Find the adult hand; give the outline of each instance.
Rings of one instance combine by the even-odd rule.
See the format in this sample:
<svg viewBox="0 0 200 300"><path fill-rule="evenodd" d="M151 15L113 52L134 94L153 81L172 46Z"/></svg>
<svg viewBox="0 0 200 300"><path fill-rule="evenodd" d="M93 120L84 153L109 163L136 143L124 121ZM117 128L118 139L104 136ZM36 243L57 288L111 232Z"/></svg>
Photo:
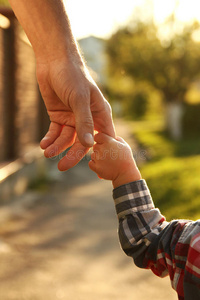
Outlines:
<svg viewBox="0 0 200 300"><path fill-rule="evenodd" d="M68 147L72 146L70 151L59 163L58 168L61 170L66 170L72 167L86 154L88 150L93 144L93 133L94 129L100 132L104 132L112 136L116 135L115 134L111 116L111 110L109 105L89 75L80 54L75 40L72 33L69 20L65 8L63 0L9 0L10 3L18 19L25 31L33 47L36 59L37 69L37 76L42 96L44 100L51 122L50 128L45 137L41 142L41 146L45 151L45 157L51 157L59 154Z"/></svg>
<svg viewBox="0 0 200 300"><path fill-rule="evenodd" d="M49 158L58 155L70 146L70 151L60 161L58 165L59 170L63 171L67 170L77 164L85 155L93 144L93 134L94 130L105 133L115 138L115 132L112 120L112 115L110 106L90 76L83 62L67 61L64 59L56 59L48 63L37 63L37 76L42 96L44 100L51 122L49 130L41 142L41 148L45 150L44 155Z"/></svg>

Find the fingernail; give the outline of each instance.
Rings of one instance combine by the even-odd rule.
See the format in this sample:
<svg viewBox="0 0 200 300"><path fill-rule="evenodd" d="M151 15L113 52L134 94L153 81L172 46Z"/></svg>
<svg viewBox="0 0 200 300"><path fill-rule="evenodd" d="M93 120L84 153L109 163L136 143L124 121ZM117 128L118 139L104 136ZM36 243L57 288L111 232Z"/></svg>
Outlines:
<svg viewBox="0 0 200 300"><path fill-rule="evenodd" d="M94 143L94 138L92 134L88 133L86 133L84 137L84 139L87 144L92 146Z"/></svg>
<svg viewBox="0 0 200 300"><path fill-rule="evenodd" d="M50 138L46 136L41 140L43 141L44 140L48 140Z"/></svg>

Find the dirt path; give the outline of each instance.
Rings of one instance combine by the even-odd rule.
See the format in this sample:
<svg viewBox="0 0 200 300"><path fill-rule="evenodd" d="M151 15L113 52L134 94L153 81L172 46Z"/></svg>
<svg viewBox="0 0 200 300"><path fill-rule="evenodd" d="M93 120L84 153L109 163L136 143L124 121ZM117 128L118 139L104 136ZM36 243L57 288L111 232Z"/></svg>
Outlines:
<svg viewBox="0 0 200 300"><path fill-rule="evenodd" d="M1 261L0 276L0 300L55 300L59 299L70 300L147 300L151 299L158 300L174 300L178 298L170 286L169 278L161 279L156 277L150 271L137 269L130 259L121 250L118 242L117 229L118 224L112 198L112 188L110 182L99 180L96 175L91 172L87 166L86 159L76 167L66 173L55 172L57 181L49 187L46 193L38 196L37 200L29 210L19 210L17 216L11 220L1 223L0 230L1 241L0 248ZM122 133L122 129L128 136L128 129L120 123L121 131L117 130L119 134L126 138Z"/></svg>

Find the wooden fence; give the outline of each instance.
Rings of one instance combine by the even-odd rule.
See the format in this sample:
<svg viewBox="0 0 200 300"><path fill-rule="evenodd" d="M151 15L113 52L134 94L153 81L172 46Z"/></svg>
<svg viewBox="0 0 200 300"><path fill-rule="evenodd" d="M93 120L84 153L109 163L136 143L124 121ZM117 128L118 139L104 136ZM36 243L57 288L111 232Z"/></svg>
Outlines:
<svg viewBox="0 0 200 300"><path fill-rule="evenodd" d="M35 74L35 58L32 48L25 35L21 27L17 21L11 9L0 8L0 162L10 161L21 156L38 143L45 133L49 125L49 120L38 87Z"/></svg>

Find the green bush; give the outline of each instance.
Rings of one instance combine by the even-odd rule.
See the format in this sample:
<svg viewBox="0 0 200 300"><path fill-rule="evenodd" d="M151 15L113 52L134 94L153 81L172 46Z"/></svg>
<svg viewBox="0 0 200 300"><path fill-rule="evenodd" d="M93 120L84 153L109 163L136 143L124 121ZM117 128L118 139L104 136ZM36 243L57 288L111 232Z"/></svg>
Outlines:
<svg viewBox="0 0 200 300"><path fill-rule="evenodd" d="M135 94L131 100L129 100L128 107L128 112L135 120L140 119L142 119L145 115L147 111L148 107L148 102L146 94L142 93L143 92L139 92Z"/></svg>
<svg viewBox="0 0 200 300"><path fill-rule="evenodd" d="M0 0L0 6L10 6L9 2L7 1L9 0Z"/></svg>
<svg viewBox="0 0 200 300"><path fill-rule="evenodd" d="M146 160L141 161L139 165L143 178L145 178L148 184L154 200L155 206L158 207L168 220L179 218L183 218L196 220L200 218L200 187L199 183L200 155L200 138L194 137L185 138L177 142L170 139L167 136L163 131L163 126L158 122L156 123L152 121L138 121L132 123L133 132L134 138L137 142L139 147L145 154Z"/></svg>

